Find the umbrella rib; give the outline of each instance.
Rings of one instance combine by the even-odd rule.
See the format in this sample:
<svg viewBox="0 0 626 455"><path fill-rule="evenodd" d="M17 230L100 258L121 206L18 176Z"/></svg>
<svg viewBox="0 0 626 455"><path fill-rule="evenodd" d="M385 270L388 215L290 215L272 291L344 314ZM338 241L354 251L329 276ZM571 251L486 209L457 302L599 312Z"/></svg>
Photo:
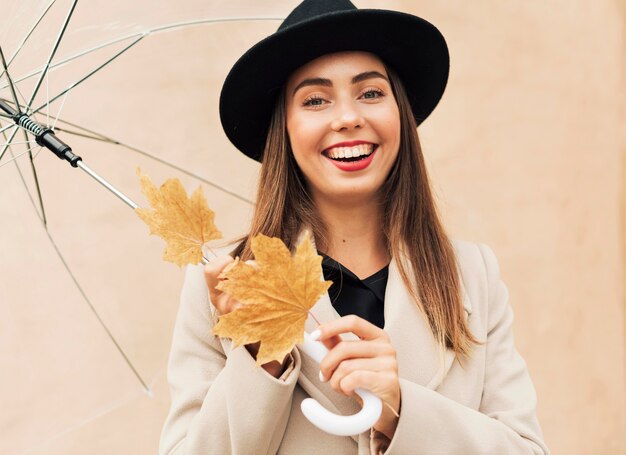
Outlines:
<svg viewBox="0 0 626 455"><path fill-rule="evenodd" d="M12 128L17 126L16 124L12 123L4 127L0 128L0 133L2 133Z"/></svg>
<svg viewBox="0 0 626 455"><path fill-rule="evenodd" d="M10 162L14 162L17 171L19 176L23 183L29 198L38 217L43 223L43 219L28 188L28 186L26 182L19 166L17 163L15 155L13 153L12 149L10 149L11 141L17 133L18 129L17 129L12 133L11 137L5 145L2 154L0 154L0 160L4 154L9 149L12 159L4 164L8 164ZM2 132L2 133L6 141L6 132ZM29 153L31 148L29 146ZM43 226L46 226L45 222Z"/></svg>
<svg viewBox="0 0 626 455"><path fill-rule="evenodd" d="M185 174L236 198L248 204L254 205L254 202L216 183L176 165L133 146L126 144L97 132L69 122L59 118L59 122L87 132L88 134L81 133L58 127L55 130L108 143L115 145L121 146L160 163Z"/></svg>
<svg viewBox="0 0 626 455"><path fill-rule="evenodd" d="M13 162L19 158L23 156L28 154L29 152L33 150L33 148L29 147L26 151L21 153L17 155L12 154L12 158L1 164L0 163L0 168ZM40 146L38 150L33 157L33 160L36 156L41 148ZM21 142L17 143L20 144L24 144ZM16 144L15 142L12 144Z"/></svg>
<svg viewBox="0 0 626 455"><path fill-rule="evenodd" d="M56 1L57 0L52 0L48 5L40 16L31 28L8 62L9 67L14 59L15 59L39 24L47 14L49 10ZM2 75L0 73L0 78Z"/></svg>
<svg viewBox="0 0 626 455"><path fill-rule="evenodd" d="M55 68L66 64L72 61L81 57L89 54L96 51L107 47L127 40L139 36L143 37L143 34L140 35L134 34L133 35L127 36L113 40L85 50L50 65L49 69L55 69ZM35 70L18 78L14 82L18 83L31 78L39 73L39 70ZM5 86L0 86L0 89L7 87Z"/></svg>
<svg viewBox="0 0 626 455"><path fill-rule="evenodd" d="M70 268L52 236L51 235L48 229L45 229L47 235L51 243L64 267L72 279L79 292L92 311L96 318L128 365L146 392L152 397L152 391L142 378L113 335L103 321Z"/></svg>
<svg viewBox="0 0 626 455"><path fill-rule="evenodd" d="M81 137L98 141L109 143L116 145L123 145L117 141L105 137L94 131L89 130L85 128L70 123L59 118L57 122L69 125L76 128L86 131L87 132L82 132L76 131L61 127L55 127L55 131L62 132L75 136Z"/></svg>
<svg viewBox="0 0 626 455"><path fill-rule="evenodd" d="M138 33L129 34L123 37L112 40L82 51L50 65L49 70L66 64L76 59L112 45L131 39L138 37L142 38L150 34L154 34L167 31L173 29L188 26L218 23L252 21L278 21L285 18L265 17L235 17L231 18L225 18L197 20L161 26ZM39 70L35 70L13 81L18 83L31 78L39 73ZM0 86L1 89L7 86Z"/></svg>
<svg viewBox="0 0 626 455"><path fill-rule="evenodd" d="M146 392L152 397L152 391L141 377L112 334L106 326L73 273L59 249L55 241L51 235L45 223L44 224L44 229L57 255L85 301L88 305L105 331L116 347L118 351L122 356L137 378ZM28 188L28 186L20 169L16 161L14 161L18 173L28 196L38 216L43 224L43 220L37 211L35 202ZM13 157L12 150L10 152Z"/></svg>
<svg viewBox="0 0 626 455"><path fill-rule="evenodd" d="M73 13L78 0L74 0L72 4L59 34L53 47L53 49L45 65L37 82L34 90L28 103L26 107L27 112L29 111L32 104L36 96L47 73L51 62L55 55L66 30Z"/></svg>
<svg viewBox="0 0 626 455"><path fill-rule="evenodd" d="M177 28L180 28L192 25L201 25L211 23L241 22L248 21L281 21L285 19L284 17L260 17L256 16L248 17L242 16L244 17L231 17L212 19L200 19L159 26L153 28L148 30L147 33L157 33Z"/></svg>
<svg viewBox="0 0 626 455"><path fill-rule="evenodd" d="M20 168L15 159L16 158L13 154L12 150L10 150L10 153L12 157L12 162L14 162L16 169L21 180L26 190L28 196L39 219L43 222L43 220L37 208L35 201L32 196L28 188L28 186Z"/></svg>
<svg viewBox="0 0 626 455"><path fill-rule="evenodd" d="M36 144L36 141L34 140L29 140L27 141L14 141L10 144L13 145L17 145L32 144ZM23 154L21 154L17 156L21 156Z"/></svg>
<svg viewBox="0 0 626 455"><path fill-rule="evenodd" d="M10 125L7 127L3 127L5 128L0 129L0 133L2 133L4 137L6 142L0 152L0 161L1 161L4 155L9 148L11 144L11 142L19 130L16 125ZM6 131L12 127L15 127L14 131L12 132L10 137L9 137L7 141L6 132Z"/></svg>
<svg viewBox="0 0 626 455"><path fill-rule="evenodd" d="M47 105L47 121L46 125L49 129L54 130L57 122L58 121L67 99L68 92L64 96L56 116L53 121L52 125L50 125L49 120L49 108L50 104Z"/></svg>
<svg viewBox="0 0 626 455"><path fill-rule="evenodd" d="M112 57L80 79L72 83L65 89L42 105L35 109L29 112L32 114L35 114L39 112L44 108L83 82L87 79L110 63L132 47L143 39L146 35L142 35L130 44L116 54ZM29 110L33 100L31 98L31 101L28 105Z"/></svg>
<svg viewBox="0 0 626 455"><path fill-rule="evenodd" d="M35 185L39 202L39 206L41 213L41 219L47 231L47 220L40 186L37 171L35 165L31 149L29 146L28 154L32 172L35 183ZM26 130L22 130L26 141L28 141L28 134Z"/></svg>
<svg viewBox="0 0 626 455"><path fill-rule="evenodd" d="M11 93L17 109L18 113L21 111L19 102L13 81L8 70L8 66L3 53L1 45L0 48L0 57L2 61L2 65L4 69L4 72L8 81Z"/></svg>

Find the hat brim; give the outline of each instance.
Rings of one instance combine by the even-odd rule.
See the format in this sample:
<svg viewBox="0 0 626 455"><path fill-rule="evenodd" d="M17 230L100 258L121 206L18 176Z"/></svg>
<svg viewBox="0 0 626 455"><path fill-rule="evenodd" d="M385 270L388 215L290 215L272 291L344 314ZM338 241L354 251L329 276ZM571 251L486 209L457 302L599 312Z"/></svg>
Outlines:
<svg viewBox="0 0 626 455"><path fill-rule="evenodd" d="M436 27L419 17L400 12L371 9L357 9L326 14L279 31L261 41L247 51L235 64L226 78L220 97L220 118L227 137L240 151L257 161L261 161L276 96L292 72L306 63L325 54L344 51L366 51L375 54L396 71L405 87L418 126L433 110L444 93L449 71L449 58L448 49L444 38Z"/></svg>

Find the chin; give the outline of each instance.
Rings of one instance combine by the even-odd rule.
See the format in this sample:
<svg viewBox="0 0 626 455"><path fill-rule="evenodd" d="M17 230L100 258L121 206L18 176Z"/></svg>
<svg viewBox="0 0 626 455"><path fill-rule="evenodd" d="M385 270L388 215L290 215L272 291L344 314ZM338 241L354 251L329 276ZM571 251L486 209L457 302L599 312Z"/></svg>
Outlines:
<svg viewBox="0 0 626 455"><path fill-rule="evenodd" d="M360 203L372 201L377 198L379 187L369 186L365 187L361 186L352 186L348 187L341 187L335 188L330 191L321 192L320 196L332 201L336 201L339 205Z"/></svg>

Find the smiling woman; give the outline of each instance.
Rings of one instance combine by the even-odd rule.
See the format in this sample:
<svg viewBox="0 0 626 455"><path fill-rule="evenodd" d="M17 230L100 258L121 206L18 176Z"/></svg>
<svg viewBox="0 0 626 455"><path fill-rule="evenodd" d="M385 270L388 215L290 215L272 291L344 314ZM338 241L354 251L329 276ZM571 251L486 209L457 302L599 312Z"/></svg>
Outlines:
<svg viewBox="0 0 626 455"><path fill-rule="evenodd" d="M322 56L301 67L290 76L286 85L286 105L287 129L293 154L299 168L304 175L312 197L318 207L325 198L351 205L361 203L378 205L379 191L397 157L400 140L400 121L398 107L383 62L371 53L349 51Z"/></svg>
<svg viewBox="0 0 626 455"><path fill-rule="evenodd" d="M223 453L254 454L331 453L548 454L535 413L536 394L524 362L514 347L511 329L513 315L494 253L485 245L449 239L437 213L416 128L436 106L446 86L449 64L445 39L433 25L415 16L385 10L358 10L347 0L305 0L289 15L276 33L257 44L239 59L225 80L220 101L220 115L227 136L241 152L261 162L257 203L248 234L236 244L232 252L213 261L204 269L188 269L172 346L168 376L172 395L172 406L162 432L161 453ZM220 274L236 254L244 260L254 259L250 240L258 234L277 237L293 249L305 228L312 229L318 251L324 255L324 275L336 283L311 310L323 323L307 320L306 330L330 350L319 366L297 347L283 359L254 370L258 343L234 348L229 341L210 336L214 317L231 312L239 303L216 289ZM332 406L342 414L353 414L358 408L356 388L371 391L387 405L369 432L347 438L320 432L303 417L299 405L309 396Z"/></svg>

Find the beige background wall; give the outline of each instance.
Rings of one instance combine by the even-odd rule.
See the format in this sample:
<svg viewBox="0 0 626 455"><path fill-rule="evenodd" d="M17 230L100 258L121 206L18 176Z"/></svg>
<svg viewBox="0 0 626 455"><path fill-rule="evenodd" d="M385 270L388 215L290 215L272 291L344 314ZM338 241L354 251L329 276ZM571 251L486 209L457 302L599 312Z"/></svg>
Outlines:
<svg viewBox="0 0 626 455"><path fill-rule="evenodd" d="M436 24L447 38L451 54L451 75L445 98L419 130L443 216L452 236L489 244L497 254L516 315L514 330L518 349L526 359L539 396L538 414L547 442L555 454L626 454L625 334L626 224L626 1L409 1L355 0L359 7L384 7L417 14ZM160 430L169 405L165 368L182 276L180 269L161 261L162 241L151 237L129 209L86 177L45 152L36 157L49 221L49 230L90 303L70 278L40 224L13 164L0 166L0 357L3 368L0 384L0 454L155 454ZM278 27L278 21L222 23L151 36L64 102L62 116L196 173L213 184L201 183L227 237L242 233L251 205L214 187L218 185L251 200L254 196L257 165L235 152L219 128L217 103L221 81L239 54ZM122 148L64 135L86 162L143 205L134 168L138 165L156 181L178 176L191 191L200 181L146 157ZM180 0L176 14L208 8L214 17L249 16L284 17L298 1L264 2L245 0L227 2ZM129 18L134 7L115 1L106 12L92 5L78 9L75 24L105 22L114 31L116 14ZM74 72L91 67L88 60L62 71ZM20 158L19 166L32 188L27 162ZM49 83L63 87L61 71Z"/></svg>

